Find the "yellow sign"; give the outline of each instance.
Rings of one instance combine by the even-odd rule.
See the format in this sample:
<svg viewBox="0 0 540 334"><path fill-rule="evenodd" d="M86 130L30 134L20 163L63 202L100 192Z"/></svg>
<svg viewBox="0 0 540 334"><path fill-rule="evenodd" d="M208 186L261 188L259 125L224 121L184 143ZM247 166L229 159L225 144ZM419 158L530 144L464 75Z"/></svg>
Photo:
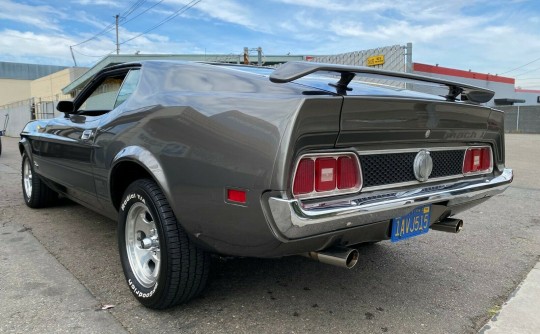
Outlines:
<svg viewBox="0 0 540 334"><path fill-rule="evenodd" d="M372 66L381 65L385 63L385 59L384 55L375 55L377 56L372 56L367 58L367 66Z"/></svg>

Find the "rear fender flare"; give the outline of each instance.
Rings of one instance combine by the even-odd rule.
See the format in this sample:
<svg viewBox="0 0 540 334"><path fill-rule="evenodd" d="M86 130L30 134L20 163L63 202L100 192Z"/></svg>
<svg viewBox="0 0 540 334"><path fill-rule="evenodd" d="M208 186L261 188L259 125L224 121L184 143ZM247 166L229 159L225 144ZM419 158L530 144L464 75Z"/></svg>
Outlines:
<svg viewBox="0 0 540 334"><path fill-rule="evenodd" d="M170 204L170 189L161 164L155 156L151 152L144 148L139 146L128 146L118 152L112 161L109 173L109 193L112 193L112 174L115 168L119 163L128 161L136 163L145 169L159 186L165 195Z"/></svg>

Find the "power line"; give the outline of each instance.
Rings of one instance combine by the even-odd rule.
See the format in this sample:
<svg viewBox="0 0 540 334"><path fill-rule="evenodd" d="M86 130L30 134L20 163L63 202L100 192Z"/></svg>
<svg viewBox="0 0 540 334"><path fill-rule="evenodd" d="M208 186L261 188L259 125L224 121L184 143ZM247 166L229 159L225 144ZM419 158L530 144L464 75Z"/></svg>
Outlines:
<svg viewBox="0 0 540 334"><path fill-rule="evenodd" d="M106 56L109 55L115 51L115 50L103 55L98 55L100 56L94 55L89 55L81 52L75 49L73 49L74 52L81 55L88 57L101 58Z"/></svg>
<svg viewBox="0 0 540 334"><path fill-rule="evenodd" d="M536 71L540 70L540 67L530 70L527 70L518 74L514 76L515 78L520 77L520 76L529 74Z"/></svg>
<svg viewBox="0 0 540 334"><path fill-rule="evenodd" d="M518 69L520 69L533 63L540 60L540 58L538 58L530 62L523 65L517 67L505 72L498 74L501 75L514 71Z"/></svg>
<svg viewBox="0 0 540 334"><path fill-rule="evenodd" d="M123 21L120 25L123 26L128 23L132 21L143 14L150 10L156 6L164 1L165 0L161 0L159 1L158 1L151 6L147 8L138 14L134 16L128 20Z"/></svg>
<svg viewBox="0 0 540 334"><path fill-rule="evenodd" d="M126 18L132 13L145 3L148 0L138 0L129 8L121 14L120 13L120 17Z"/></svg>
<svg viewBox="0 0 540 334"><path fill-rule="evenodd" d="M115 25L115 23L110 23L112 24L107 25L104 29L99 32L91 37L81 42L74 45L71 47L75 47L88 42L95 39L100 36L114 29ZM123 12L122 16L124 17L130 14L139 7L147 1L145 0L138 0Z"/></svg>
<svg viewBox="0 0 540 334"><path fill-rule="evenodd" d="M71 46L74 47L75 47L88 42L95 39L100 36L110 31L115 27L115 23L112 23L107 26L101 31L93 36L81 42L74 45Z"/></svg>
<svg viewBox="0 0 540 334"><path fill-rule="evenodd" d="M156 29L180 15L184 13L203 0L192 0L187 4L182 7L152 27L139 34L118 44L122 45L131 41L147 33ZM165 0L160 0L155 3L130 19L121 23L123 25L131 21L140 16L164 1ZM130 14L146 1L138 1L124 12L124 14ZM72 45L72 51L84 56L89 57L101 58L109 55L115 52L114 50L104 55L100 55L100 56L84 54L79 51L75 50ZM91 40L99 36L97 34L86 41ZM77 46L86 42L84 41L73 46ZM133 7L139 3L139 5L134 10ZM115 23L108 26L111 27L115 27ZM100 34L107 32L105 28ZM113 29L110 27L109 31Z"/></svg>
<svg viewBox="0 0 540 334"><path fill-rule="evenodd" d="M178 10L173 13L156 25L135 36L120 43L120 45L122 45L143 35L149 32L154 30L173 19L182 14L202 1L203 0L193 0Z"/></svg>

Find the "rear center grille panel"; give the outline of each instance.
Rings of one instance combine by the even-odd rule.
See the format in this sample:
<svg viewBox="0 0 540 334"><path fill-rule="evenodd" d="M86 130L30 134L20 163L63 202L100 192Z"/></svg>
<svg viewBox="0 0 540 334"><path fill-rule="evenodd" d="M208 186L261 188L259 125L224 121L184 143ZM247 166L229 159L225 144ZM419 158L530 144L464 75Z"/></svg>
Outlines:
<svg viewBox="0 0 540 334"><path fill-rule="evenodd" d="M362 153L359 157L362 168L363 188L378 187L388 185L411 182L417 181L414 174L413 167L414 161L418 151L412 152L386 153L370 154ZM433 163L433 169L429 179L440 178L449 178L462 176L462 168L465 149L452 150L434 150L430 152Z"/></svg>

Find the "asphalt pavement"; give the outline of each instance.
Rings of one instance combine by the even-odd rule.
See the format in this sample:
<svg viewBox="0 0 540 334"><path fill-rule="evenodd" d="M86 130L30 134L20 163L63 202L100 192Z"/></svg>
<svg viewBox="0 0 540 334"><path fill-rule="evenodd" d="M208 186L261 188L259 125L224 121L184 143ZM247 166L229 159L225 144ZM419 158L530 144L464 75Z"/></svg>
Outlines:
<svg viewBox="0 0 540 334"><path fill-rule="evenodd" d="M0 332L15 333L71 332L190 333L476 333L540 333L536 315L540 309L538 262L540 254L540 180L536 171L540 161L540 135L507 135L507 165L516 171L516 180L506 192L460 215L466 225L460 234L431 231L426 235L397 243L385 242L362 248L358 265L352 271L324 265L299 257L276 259L216 259L210 284L201 297L186 305L159 312L146 309L134 300L123 278L116 242L116 223L72 202L64 201L53 208L33 210L23 204L20 182L20 159L16 139L3 137L3 152L0 158L0 300ZM113 307L102 311L104 305Z"/></svg>

